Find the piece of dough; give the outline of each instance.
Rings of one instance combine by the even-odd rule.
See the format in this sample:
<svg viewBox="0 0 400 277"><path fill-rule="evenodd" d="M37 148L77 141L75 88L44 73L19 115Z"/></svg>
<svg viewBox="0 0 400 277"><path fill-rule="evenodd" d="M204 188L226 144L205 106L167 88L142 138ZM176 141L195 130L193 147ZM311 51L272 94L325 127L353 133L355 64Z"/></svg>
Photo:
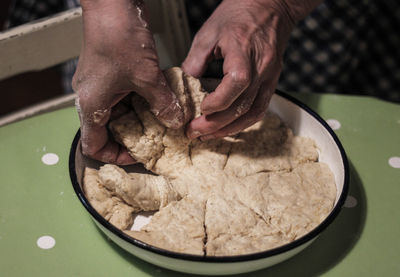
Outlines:
<svg viewBox="0 0 400 277"><path fill-rule="evenodd" d="M278 229L271 225L266 223L265 221L249 208L241 203L235 198L231 199L225 195L217 194L213 194L207 201L206 207L205 224L207 235L206 251L207 255L213 256L238 255L259 252L274 248L284 243L289 241Z"/></svg>
<svg viewBox="0 0 400 277"><path fill-rule="evenodd" d="M336 187L334 183L332 174L326 164L313 162L300 165L291 172L282 172L260 173L243 178L241 186L235 186L236 192L240 201L257 213L267 222L279 229L285 236L291 240L297 239L313 229L327 216L333 207L336 196Z"/></svg>
<svg viewBox="0 0 400 277"><path fill-rule="evenodd" d="M132 173L127 173L116 165L107 164L102 166L98 172L101 184L111 191L117 196L123 200L137 211L156 211L173 201L179 200L181 198L177 192L172 187L169 181L162 176L157 176L148 174Z"/></svg>
<svg viewBox="0 0 400 277"><path fill-rule="evenodd" d="M318 152L312 140L308 138L304 138L294 137L292 132L275 114L269 113L262 120L240 133L235 142L233 143L225 169L228 173L241 177L252 175L259 172L267 172L285 170L290 170L302 162L315 161L318 159Z"/></svg>
<svg viewBox="0 0 400 277"><path fill-rule="evenodd" d="M162 209L153 216L150 223L146 225L139 231L124 231L129 235L137 239L157 247L183 253L199 255L205 254L203 249L204 245L205 236L204 227L204 218L205 204L194 200L189 197L186 197L179 201L171 203Z"/></svg>
<svg viewBox="0 0 400 277"><path fill-rule="evenodd" d="M113 134L116 140L127 148L131 156L137 161L144 164L147 169L151 170L155 163L161 155L163 150L162 139L162 135L165 131L165 127L155 121L152 117L148 117L149 119L149 124L144 124L139 119L135 112L131 111L115 120L110 122L109 127ZM153 126L150 124L155 123Z"/></svg>
<svg viewBox="0 0 400 277"><path fill-rule="evenodd" d="M108 221L115 226L123 230L128 228L132 225L133 221L132 214L134 211L134 209L125 203L119 198L112 195L112 193L105 188L101 183L97 170L90 168L86 168L84 174L83 190L90 203L97 212L101 215Z"/></svg>

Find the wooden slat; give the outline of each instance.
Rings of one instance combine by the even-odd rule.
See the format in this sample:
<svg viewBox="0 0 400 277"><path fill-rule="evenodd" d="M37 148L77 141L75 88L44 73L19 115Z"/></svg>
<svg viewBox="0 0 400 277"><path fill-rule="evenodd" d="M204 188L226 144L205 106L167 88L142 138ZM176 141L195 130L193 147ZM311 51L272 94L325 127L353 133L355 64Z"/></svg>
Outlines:
<svg viewBox="0 0 400 277"><path fill-rule="evenodd" d="M82 38L81 8L77 8L60 14L57 16L19 26L6 32L0 33L0 80L23 72L39 70L58 64L78 56L80 51Z"/></svg>
<svg viewBox="0 0 400 277"><path fill-rule="evenodd" d="M0 80L10 77L17 74L29 71L36 71L62 63L79 55L82 42L82 13L81 8L76 8L52 17L22 25L0 34ZM190 35L188 27L184 2L183 0L147 0L146 4L149 8L151 21L150 26L154 34L159 53L161 66L164 67L181 64L190 46Z"/></svg>
<svg viewBox="0 0 400 277"><path fill-rule="evenodd" d="M0 118L0 127L5 125L25 119L33 116L52 111L67 107L73 106L75 102L75 94L70 94L53 99L44 102L25 109L21 110Z"/></svg>
<svg viewBox="0 0 400 277"><path fill-rule="evenodd" d="M41 70L62 63L79 55L82 42L82 12L80 7L59 14L52 17L32 22L0 33L0 80L25 72ZM151 15L150 26L155 38L160 60L160 64L162 68L181 64L190 46L190 35L187 22L184 0L145 0ZM42 113L63 107L73 105L74 95L68 95L23 110L0 118L0 126Z"/></svg>

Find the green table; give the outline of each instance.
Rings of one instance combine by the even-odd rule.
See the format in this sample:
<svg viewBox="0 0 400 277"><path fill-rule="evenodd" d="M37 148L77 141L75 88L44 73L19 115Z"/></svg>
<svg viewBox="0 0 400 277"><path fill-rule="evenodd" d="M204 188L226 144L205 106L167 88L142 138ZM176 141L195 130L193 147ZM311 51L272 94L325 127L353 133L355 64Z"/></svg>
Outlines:
<svg viewBox="0 0 400 277"><path fill-rule="evenodd" d="M97 228L75 195L70 182L68 170L68 158L70 145L79 125L75 109L71 107L47 113L5 126L0 128L0 276L180 276L184 275L148 264L125 252L105 237ZM247 274L253 276L400 276L400 105L365 97L306 94L294 94L316 111L334 127L348 155L351 171L350 192L344 208L337 218L310 247L291 259L268 269Z"/></svg>

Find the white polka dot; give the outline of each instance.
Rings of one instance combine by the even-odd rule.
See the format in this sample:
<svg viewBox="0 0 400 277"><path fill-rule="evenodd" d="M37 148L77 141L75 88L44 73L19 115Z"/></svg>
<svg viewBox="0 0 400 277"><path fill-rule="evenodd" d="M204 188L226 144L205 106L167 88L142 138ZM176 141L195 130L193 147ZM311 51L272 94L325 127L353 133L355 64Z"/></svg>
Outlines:
<svg viewBox="0 0 400 277"><path fill-rule="evenodd" d="M346 201L345 199L344 207L348 208L352 208L356 206L357 204L357 199L352 196L347 196Z"/></svg>
<svg viewBox="0 0 400 277"><path fill-rule="evenodd" d="M305 21L306 26L310 29L313 30L317 27L318 24L316 20L310 17L308 17Z"/></svg>
<svg viewBox="0 0 400 277"><path fill-rule="evenodd" d="M58 155L57 155L53 153L48 153L44 155L43 155L41 160L42 160L43 163L47 165L53 165L58 163L59 159Z"/></svg>
<svg viewBox="0 0 400 277"><path fill-rule="evenodd" d="M288 74L287 78L288 82L293 83L291 84L295 84L298 83L299 79L297 74L291 73L289 74Z"/></svg>
<svg viewBox="0 0 400 277"><path fill-rule="evenodd" d="M340 30L344 27L344 23L343 20L339 19L335 19L333 23L333 27L338 30Z"/></svg>
<svg viewBox="0 0 400 277"><path fill-rule="evenodd" d="M50 249L54 247L56 242L54 238L48 235L40 237L37 241L37 245L39 248L46 249Z"/></svg>
<svg viewBox="0 0 400 277"><path fill-rule="evenodd" d="M324 84L326 80L324 75L315 75L314 80L316 84L320 85Z"/></svg>
<svg viewBox="0 0 400 277"><path fill-rule="evenodd" d="M330 127L334 130L336 130L340 129L341 125L341 124L338 120L334 119L330 119L326 120L326 121Z"/></svg>
<svg viewBox="0 0 400 277"><path fill-rule="evenodd" d="M302 33L300 29L299 28L295 28L292 32L291 35L292 37L297 38L301 37L302 35Z"/></svg>
<svg viewBox="0 0 400 277"><path fill-rule="evenodd" d="M323 63L327 61L328 59L328 54L325 52L319 52L316 56L316 60L321 63Z"/></svg>
<svg viewBox="0 0 400 277"><path fill-rule="evenodd" d="M388 162L390 163L388 164L394 168L400 168L400 157L391 157Z"/></svg>
<svg viewBox="0 0 400 277"><path fill-rule="evenodd" d="M315 45L313 41L309 40L305 40L305 43L304 41L303 46L306 50L311 51L315 49Z"/></svg>
<svg viewBox="0 0 400 277"><path fill-rule="evenodd" d="M302 69L305 73L309 73L312 72L313 68L311 64L309 63L304 63L302 67Z"/></svg>
<svg viewBox="0 0 400 277"><path fill-rule="evenodd" d="M335 74L339 71L339 67L335 65L329 65L327 69L329 73L333 75L334 74Z"/></svg>
<svg viewBox="0 0 400 277"><path fill-rule="evenodd" d="M331 45L331 49L336 53L338 53L342 51L343 49L343 45L339 43L334 43Z"/></svg>

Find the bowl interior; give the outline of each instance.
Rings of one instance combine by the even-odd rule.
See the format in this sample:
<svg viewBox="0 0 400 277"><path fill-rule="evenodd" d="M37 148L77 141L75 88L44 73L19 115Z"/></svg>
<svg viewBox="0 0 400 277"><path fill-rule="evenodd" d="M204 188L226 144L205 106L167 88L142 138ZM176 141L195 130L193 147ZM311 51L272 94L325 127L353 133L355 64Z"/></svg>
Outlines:
<svg viewBox="0 0 400 277"><path fill-rule="evenodd" d="M337 195L334 208L328 216L319 226L303 237L281 247L263 252L256 255L251 254L238 256L234 258L226 257L201 257L201 260L208 261L244 261L256 258L272 256L292 249L313 239L331 223L338 213L345 200L348 188L348 166L345 153L337 137L328 125L314 112L298 101L283 93L274 94L270 103L269 109L280 117L293 131L297 135L311 137L319 148L320 154L319 160L329 165L330 168L334 175L337 189ZM82 190L82 184L84 168L89 167L98 169L103 163L93 160L81 154L79 142L79 134L73 142L71 150L70 163L71 179L78 196L85 207L98 222L106 228L110 229L110 224L107 225L105 219L101 221L97 220L101 216L95 212L88 201L85 197ZM149 173L140 165L132 165L124 167L127 172ZM115 228L111 228L113 233L126 240L130 243L135 243L135 241L128 238L121 232ZM215 82L205 84L206 89L215 86ZM182 258L191 260L192 258L182 254ZM146 244L141 243L140 248L146 248ZM154 251L154 248L149 247L149 250ZM180 257L179 252L174 257ZM199 256L193 260L200 260Z"/></svg>

